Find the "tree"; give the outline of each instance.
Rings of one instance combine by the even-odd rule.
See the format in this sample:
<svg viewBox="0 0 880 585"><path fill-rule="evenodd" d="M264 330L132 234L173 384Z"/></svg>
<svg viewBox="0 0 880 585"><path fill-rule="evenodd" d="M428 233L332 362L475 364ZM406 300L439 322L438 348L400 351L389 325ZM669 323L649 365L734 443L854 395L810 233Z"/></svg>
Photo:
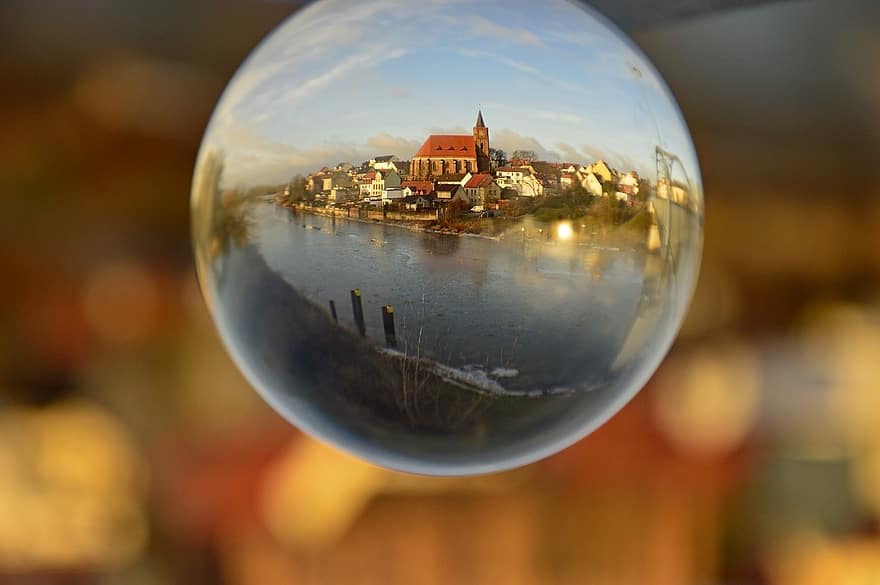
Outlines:
<svg viewBox="0 0 880 585"><path fill-rule="evenodd" d="M508 165L508 161L506 153L504 150L494 148L490 148L489 150L490 166L494 169Z"/></svg>
<svg viewBox="0 0 880 585"><path fill-rule="evenodd" d="M296 175L291 182L290 187L290 194L289 199L292 201L302 201L310 198L307 187L307 179L301 175Z"/></svg>
<svg viewBox="0 0 880 585"><path fill-rule="evenodd" d="M570 197L575 201L579 203L591 201L593 196L580 182L575 181L563 191L563 194Z"/></svg>
<svg viewBox="0 0 880 585"><path fill-rule="evenodd" d="M517 150L512 153L511 159L515 159L527 162L533 162L537 160L537 154L532 150Z"/></svg>
<svg viewBox="0 0 880 585"><path fill-rule="evenodd" d="M459 217L466 208L466 204L460 199L456 199L447 204L447 217L450 219Z"/></svg>

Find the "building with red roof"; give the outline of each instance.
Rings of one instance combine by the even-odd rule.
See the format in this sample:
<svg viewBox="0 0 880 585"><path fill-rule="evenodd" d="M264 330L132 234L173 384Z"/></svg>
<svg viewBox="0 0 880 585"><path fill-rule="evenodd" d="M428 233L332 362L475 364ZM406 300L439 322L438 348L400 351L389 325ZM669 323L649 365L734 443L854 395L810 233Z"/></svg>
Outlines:
<svg viewBox="0 0 880 585"><path fill-rule="evenodd" d="M489 133L480 110L472 135L430 135L412 159L410 170L412 176L420 179L453 174L462 174L470 172L485 172L489 170Z"/></svg>
<svg viewBox="0 0 880 585"><path fill-rule="evenodd" d="M435 186L433 181L415 180L406 180L401 183L401 188L410 188L413 194L419 195L428 194L433 191Z"/></svg>
<svg viewBox="0 0 880 585"><path fill-rule="evenodd" d="M475 206L479 207L481 211L498 202L502 193L502 189L491 174L487 173L481 173L473 176L470 179L464 186L465 192L469 199Z"/></svg>

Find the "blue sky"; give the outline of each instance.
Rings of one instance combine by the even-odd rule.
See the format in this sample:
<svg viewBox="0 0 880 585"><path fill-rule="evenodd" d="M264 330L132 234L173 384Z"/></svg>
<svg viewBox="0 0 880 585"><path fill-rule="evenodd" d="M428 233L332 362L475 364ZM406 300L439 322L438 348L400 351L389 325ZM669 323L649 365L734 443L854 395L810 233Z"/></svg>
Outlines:
<svg viewBox="0 0 880 585"><path fill-rule="evenodd" d="M587 163L602 157L621 170L634 169L651 178L655 144L679 154L693 178L698 178L695 155L673 100L654 70L637 49L604 22L568 0L422 0L320 0L289 18L253 52L228 86L212 118L202 151L221 149L226 156L225 183L241 185L275 183L342 161L357 163L376 155L393 154L408 160L430 133L471 133L478 107L482 107L492 145L510 152L518 148L536 150L543 159Z"/></svg>

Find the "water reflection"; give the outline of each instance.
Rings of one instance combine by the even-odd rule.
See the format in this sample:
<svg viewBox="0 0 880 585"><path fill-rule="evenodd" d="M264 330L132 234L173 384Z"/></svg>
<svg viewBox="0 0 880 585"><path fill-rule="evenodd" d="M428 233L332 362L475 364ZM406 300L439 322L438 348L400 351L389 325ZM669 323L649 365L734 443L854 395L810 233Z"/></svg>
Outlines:
<svg viewBox="0 0 880 585"><path fill-rule="evenodd" d="M342 147L326 150L318 162L272 141L273 129L258 137L229 131L251 116L254 107L309 137L309 121L303 112L292 119L266 83L297 92L299 69L286 66L276 38L294 39L310 19L338 13L339 7L323 1L282 27L252 58L217 109L201 153L193 191L193 240L205 293L224 338L237 362L266 399L300 426L381 464L424 473L469 473L507 467L548 454L600 424L636 392L666 352L687 305L699 259L702 223L699 175L686 131L659 79L643 74L623 78L658 112L671 108L672 113L644 123L617 164L564 149L564 155L543 149L507 128L490 129L490 116L479 109L471 132L430 132L427 138L380 142L400 155L371 153L363 163L334 162L353 151ZM560 1L549 11L556 26L575 19L604 49L627 59L643 59L631 46L589 13ZM255 152L271 160L286 149L288 181L273 181L273 174L256 164ZM443 39L428 36L410 50L448 55ZM244 82L250 74L274 63L261 93ZM405 132L410 111L405 108L385 120L389 130ZM547 99L559 106L572 97L589 102L576 86ZM545 68L551 67L540 46L522 57ZM518 100L505 93L506 101L493 109L502 121ZM373 99L348 97L352 107L369 112ZM552 141L565 133L546 121L545 140ZM581 56L587 48L561 43L571 54ZM344 99L328 90L316 92L331 101ZM363 4L381 13L388 3ZM390 77L404 81L406 74L394 70ZM436 124L456 124L452 118L438 118ZM663 136L652 136L650 129L663 127ZM569 154L585 160L565 163ZM609 146L620 137L606 134ZM352 137L362 129L348 125Z"/></svg>

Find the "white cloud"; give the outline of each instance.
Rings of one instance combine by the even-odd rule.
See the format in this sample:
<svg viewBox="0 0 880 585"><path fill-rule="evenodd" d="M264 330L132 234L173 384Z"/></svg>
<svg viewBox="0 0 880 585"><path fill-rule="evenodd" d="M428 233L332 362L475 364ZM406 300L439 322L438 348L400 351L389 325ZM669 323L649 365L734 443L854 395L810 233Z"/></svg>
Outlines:
<svg viewBox="0 0 880 585"><path fill-rule="evenodd" d="M363 54L356 54L344 60L325 72L300 84L296 84L281 95L278 100L291 104L308 95L324 87L336 79L341 77L348 72L360 66L370 63L370 56Z"/></svg>
<svg viewBox="0 0 880 585"><path fill-rule="evenodd" d="M399 58L407 53L402 48L390 48L381 47L367 52L361 52L350 56L326 71L317 76L295 85L280 95L277 100L289 106L321 89L359 67L375 67L385 62Z"/></svg>
<svg viewBox="0 0 880 585"><path fill-rule="evenodd" d="M467 19L471 26L472 31L477 34L494 38L516 44L528 45L538 47L543 46L542 41L533 32L520 28L511 28L490 20L484 17L476 16Z"/></svg>
<svg viewBox="0 0 880 585"><path fill-rule="evenodd" d="M615 150L597 147L592 145L582 144L578 151L583 153L586 161L589 162L600 160L604 160L613 167L622 172L632 170L636 170L641 174L646 174L649 169L644 163L639 164L631 157Z"/></svg>
<svg viewBox="0 0 880 585"><path fill-rule="evenodd" d="M326 166L331 167L341 162L348 162L356 165L373 157L381 155L394 155L403 160L409 160L421 145L420 141L384 134L373 136L364 143L342 142L326 143L303 149L288 145L262 141L247 132L238 136L233 133L227 133L226 138L235 137L239 139L225 145L226 159L226 179L230 185L276 184L286 181L297 174L308 174Z"/></svg>
<svg viewBox="0 0 880 585"><path fill-rule="evenodd" d="M491 138L491 143L493 147L503 149L509 156L516 150L533 150L541 160L558 160L560 156L559 152L545 148L536 138L522 135L514 131L507 129L501 129L492 133Z"/></svg>
<svg viewBox="0 0 880 585"><path fill-rule="evenodd" d="M540 26L535 12L526 20L526 10L512 11L494 1L488 17L447 7L465 0L427 0L417 3L406 0L325 0L308 6L263 44L228 89L212 122L211 136L231 156L228 170L249 181L286 180L294 173L304 173L345 160L356 163L384 153L410 158L428 133L471 134L469 123L450 110L462 104L424 98L431 83L409 84L407 67L381 65L406 55L405 46L415 54L435 46L448 58L448 51L479 60L506 82L498 92L481 91L473 96L474 105L484 99L500 100L495 116L500 125L523 132L492 128L492 144L509 152L529 148L545 159L589 162L598 158L617 160L624 158L579 143L589 140L628 153L635 142L624 133L631 105L618 97L645 86L651 95L651 68L645 68L645 79L639 84L627 62L641 63L630 47L620 48L607 33L595 35L589 27L583 31L574 6L570 18L551 31ZM373 95L363 109L338 90L344 83ZM422 125L440 126L451 122L457 125L419 131ZM650 104L654 111L666 113L653 99ZM400 132L410 138L400 138L384 132ZM620 74L606 79L609 68Z"/></svg>
<svg viewBox="0 0 880 585"><path fill-rule="evenodd" d="M538 118L551 121L562 122L569 124L580 124L584 122L584 117L571 113L556 111L539 111L535 113Z"/></svg>
<svg viewBox="0 0 880 585"><path fill-rule="evenodd" d="M556 146L562 156L562 162L568 162L577 164L585 162L585 155L572 146L566 143L557 143Z"/></svg>
<svg viewBox="0 0 880 585"><path fill-rule="evenodd" d="M493 52L471 48L458 49L460 55L471 58L477 58L490 59L511 68L536 78L541 82L549 85L553 85L560 89L571 92L583 93L585 90L585 86L559 79L545 73L538 67L522 61L500 56Z"/></svg>
<svg viewBox="0 0 880 585"><path fill-rule="evenodd" d="M422 145L421 141L407 139L393 136L385 133L372 137L367 142L367 146L371 152L371 156L376 155L393 154L404 160L409 160Z"/></svg>
<svg viewBox="0 0 880 585"><path fill-rule="evenodd" d="M448 127L431 127L427 129L427 135L434 134L445 134L458 135L471 134L473 130L464 128L463 126L450 126Z"/></svg>
<svg viewBox="0 0 880 585"><path fill-rule="evenodd" d="M500 58L499 60L504 64L508 66L523 72L533 75L537 75L540 73L537 68L527 64L512 59L506 58Z"/></svg>

